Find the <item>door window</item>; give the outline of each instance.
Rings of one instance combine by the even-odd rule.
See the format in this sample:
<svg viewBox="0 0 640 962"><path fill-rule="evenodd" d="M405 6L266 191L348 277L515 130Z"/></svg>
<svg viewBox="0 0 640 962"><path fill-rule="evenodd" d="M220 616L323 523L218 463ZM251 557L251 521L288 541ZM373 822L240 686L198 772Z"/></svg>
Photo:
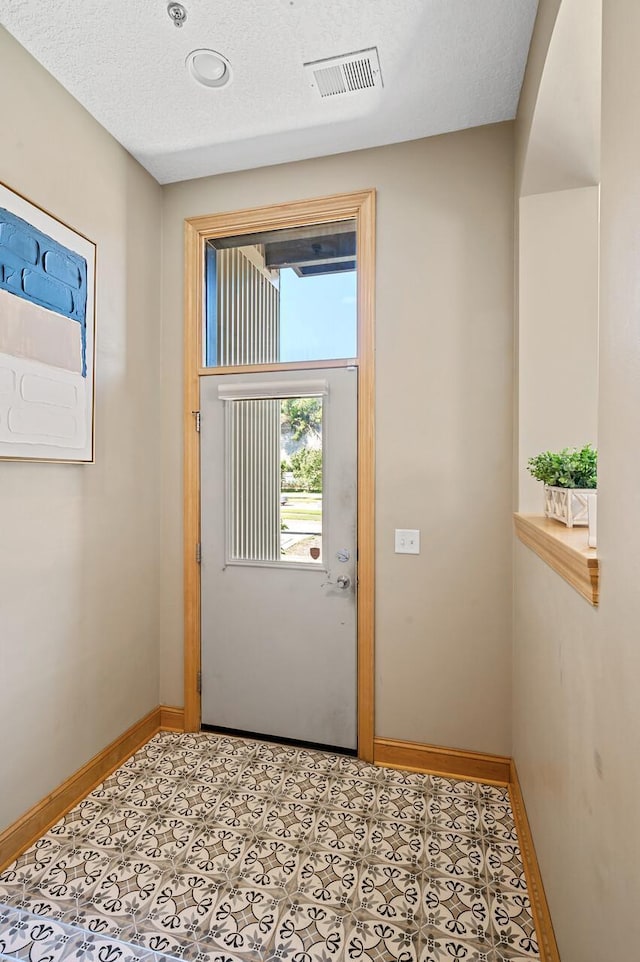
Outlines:
<svg viewBox="0 0 640 962"><path fill-rule="evenodd" d="M270 397L226 399L227 503L227 564L322 565L323 515L323 423L324 400L322 396L294 396L285 398Z"/></svg>

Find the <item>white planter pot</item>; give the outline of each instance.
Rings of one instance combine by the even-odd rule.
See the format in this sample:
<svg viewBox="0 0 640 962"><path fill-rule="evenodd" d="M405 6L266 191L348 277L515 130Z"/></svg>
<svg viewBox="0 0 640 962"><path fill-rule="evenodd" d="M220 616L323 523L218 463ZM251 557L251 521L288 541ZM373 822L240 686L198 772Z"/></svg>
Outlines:
<svg viewBox="0 0 640 962"><path fill-rule="evenodd" d="M560 521L568 527L579 526L587 526L589 522L588 517L588 497L597 493L592 489L571 489L545 485L545 516Z"/></svg>
<svg viewBox="0 0 640 962"><path fill-rule="evenodd" d="M589 494L588 499L588 523L589 527L588 540L589 547L593 548L597 547L597 496L595 492Z"/></svg>

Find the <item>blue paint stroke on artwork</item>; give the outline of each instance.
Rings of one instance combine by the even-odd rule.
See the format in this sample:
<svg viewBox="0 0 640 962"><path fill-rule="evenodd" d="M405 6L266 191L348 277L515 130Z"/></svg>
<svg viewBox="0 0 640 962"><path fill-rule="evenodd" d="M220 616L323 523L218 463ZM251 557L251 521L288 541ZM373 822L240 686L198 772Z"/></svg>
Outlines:
<svg viewBox="0 0 640 962"><path fill-rule="evenodd" d="M87 377L86 338L87 284L87 264L86 259L35 228L23 219L0 207L0 288L33 303L76 321L81 325L82 355L82 376Z"/></svg>

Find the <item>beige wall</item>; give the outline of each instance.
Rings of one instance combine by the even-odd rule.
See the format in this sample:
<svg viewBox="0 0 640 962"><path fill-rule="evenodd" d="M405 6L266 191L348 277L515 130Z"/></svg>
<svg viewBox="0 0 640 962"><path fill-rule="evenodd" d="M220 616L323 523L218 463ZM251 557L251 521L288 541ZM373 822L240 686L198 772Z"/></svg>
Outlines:
<svg viewBox="0 0 640 962"><path fill-rule="evenodd" d="M6 118L0 130L0 179L77 228L98 244L97 299L96 464L83 466L0 462L0 677L3 686L0 701L0 830L46 794L158 702L158 580L157 575L159 492L158 474L159 320L158 272L161 189L69 95L0 28L0 85L5 95Z"/></svg>
<svg viewBox="0 0 640 962"><path fill-rule="evenodd" d="M513 131L510 123L395 146L172 185L164 190L162 464L161 701L182 704L181 416L182 394L182 238L184 217L370 187L378 188L377 338L377 492L376 731L378 735L501 753L510 751L511 549L508 505L511 479L512 385ZM393 549L394 527L420 527L423 551L419 557L396 556Z"/></svg>
<svg viewBox="0 0 640 962"><path fill-rule="evenodd" d="M555 450L597 442L599 189L595 186L527 196L520 199L519 222L519 357L518 373L519 393L519 510L528 513L542 513L543 487L527 471L528 459L545 450Z"/></svg>
<svg viewBox="0 0 640 962"><path fill-rule="evenodd" d="M638 266L640 219L640 131L636 122L636 106L640 98L640 62L636 53L640 30L640 7L635 0L607 0L603 3L599 387L598 419L599 469L599 553L602 569L600 609L593 609L525 547L517 544L515 571L514 751L563 962L600 962L632 956L640 940L640 832L637 820L640 776L636 750L640 741L640 699L638 695L640 602L637 533L640 529L638 414L640 408L640 292Z"/></svg>

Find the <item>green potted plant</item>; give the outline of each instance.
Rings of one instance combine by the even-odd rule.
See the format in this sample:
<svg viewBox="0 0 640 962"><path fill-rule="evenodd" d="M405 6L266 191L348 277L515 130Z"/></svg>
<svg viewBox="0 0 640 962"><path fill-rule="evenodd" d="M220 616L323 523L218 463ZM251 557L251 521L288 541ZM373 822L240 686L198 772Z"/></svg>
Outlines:
<svg viewBox="0 0 640 962"><path fill-rule="evenodd" d="M546 451L528 460L528 468L533 477L545 484L545 515L563 523L568 527L588 525L588 497L597 490L597 451L588 443L582 448L564 449L558 452Z"/></svg>

